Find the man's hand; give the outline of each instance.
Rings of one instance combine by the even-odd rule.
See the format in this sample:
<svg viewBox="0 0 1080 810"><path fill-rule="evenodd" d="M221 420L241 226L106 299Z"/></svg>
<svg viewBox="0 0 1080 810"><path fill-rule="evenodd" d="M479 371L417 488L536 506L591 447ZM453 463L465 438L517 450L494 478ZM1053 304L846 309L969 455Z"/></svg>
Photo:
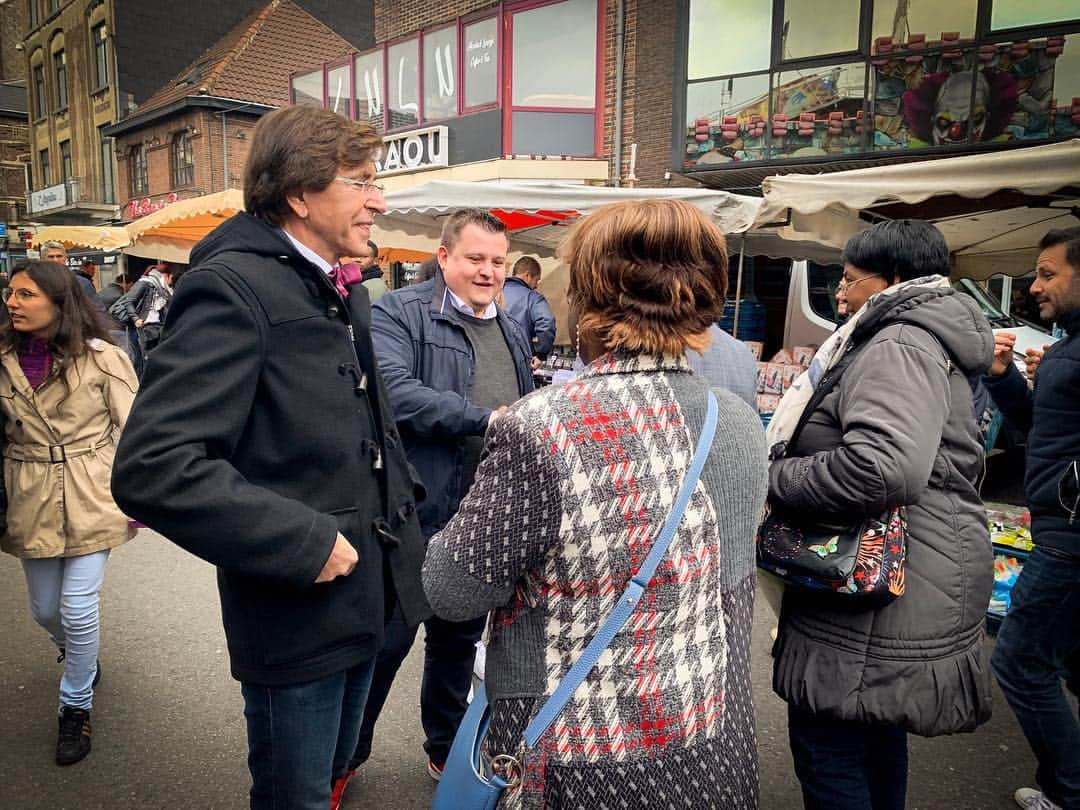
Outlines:
<svg viewBox="0 0 1080 810"><path fill-rule="evenodd" d="M1049 344L1043 345L1042 349L1029 348L1026 352L1025 359L1026 375L1029 380L1033 380L1037 369L1041 362L1045 352L1049 348Z"/></svg>
<svg viewBox="0 0 1080 810"><path fill-rule="evenodd" d="M144 324L144 321L141 319L136 319L134 322L134 326L137 328L141 328Z"/></svg>
<svg viewBox="0 0 1080 810"><path fill-rule="evenodd" d="M345 538L342 534L338 533L331 553L315 581L317 583L329 582L341 576L347 576L352 572L358 561L358 554L356 550Z"/></svg>
<svg viewBox="0 0 1080 810"><path fill-rule="evenodd" d="M988 373L993 377L1003 376L1013 363L1013 351L1016 339L1015 333L1001 332L994 335L994 358Z"/></svg>
<svg viewBox="0 0 1080 810"><path fill-rule="evenodd" d="M534 356L531 360L531 367L534 371L541 366L543 361L538 357Z"/></svg>

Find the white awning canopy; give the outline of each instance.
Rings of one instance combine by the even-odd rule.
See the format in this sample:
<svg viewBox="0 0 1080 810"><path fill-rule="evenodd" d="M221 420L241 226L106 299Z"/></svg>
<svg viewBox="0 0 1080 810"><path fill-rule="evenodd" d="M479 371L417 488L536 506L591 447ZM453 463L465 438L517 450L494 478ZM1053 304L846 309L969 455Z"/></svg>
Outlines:
<svg viewBox="0 0 1080 810"><path fill-rule="evenodd" d="M837 258L845 240L877 219L895 218L896 212L881 209L899 204L914 206L902 216L921 216L935 222L945 235L955 259L955 274L980 279L998 273L1019 275L1033 269L1039 239L1050 229L1076 226L1080 194L1080 138L1061 143L818 175L796 174L767 177L763 183L765 202L749 240L770 234L791 244L794 258L816 258L798 254L797 242L809 242L832 250ZM934 216L935 207L927 203L925 215L919 213L919 205L943 196L966 202L953 208L963 212ZM997 192L1015 192L1005 204Z"/></svg>
<svg viewBox="0 0 1080 810"><path fill-rule="evenodd" d="M474 182L433 181L387 194L387 213L377 219L372 238L381 245L436 250L444 216L456 208L475 207L507 214L536 214L536 218L508 216L512 249L553 257L572 222L603 205L621 201L656 198L685 200L709 215L725 233L739 233L752 227L763 200L716 190L673 188L630 189L555 182ZM515 219L521 219L520 226L515 228Z"/></svg>

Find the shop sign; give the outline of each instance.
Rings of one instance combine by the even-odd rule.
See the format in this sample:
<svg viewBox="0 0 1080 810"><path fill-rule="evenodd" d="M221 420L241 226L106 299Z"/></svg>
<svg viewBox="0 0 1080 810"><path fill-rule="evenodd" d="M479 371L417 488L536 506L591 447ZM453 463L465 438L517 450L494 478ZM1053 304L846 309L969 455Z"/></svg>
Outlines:
<svg viewBox="0 0 1080 810"><path fill-rule="evenodd" d="M6 239L8 232L8 228L6 223L0 221L0 239Z"/></svg>
<svg viewBox="0 0 1080 810"><path fill-rule="evenodd" d="M32 192L30 196L30 212L37 213L65 205L67 201L65 184L62 183Z"/></svg>
<svg viewBox="0 0 1080 810"><path fill-rule="evenodd" d="M448 166L448 128L443 125L384 136L382 158L376 162L378 173L383 176L417 170Z"/></svg>
<svg viewBox="0 0 1080 810"><path fill-rule="evenodd" d="M149 197L141 199L131 199L127 205L127 213L130 219L134 219L142 217L155 212L178 200L178 196L176 192L171 192L165 197L158 200L151 200Z"/></svg>

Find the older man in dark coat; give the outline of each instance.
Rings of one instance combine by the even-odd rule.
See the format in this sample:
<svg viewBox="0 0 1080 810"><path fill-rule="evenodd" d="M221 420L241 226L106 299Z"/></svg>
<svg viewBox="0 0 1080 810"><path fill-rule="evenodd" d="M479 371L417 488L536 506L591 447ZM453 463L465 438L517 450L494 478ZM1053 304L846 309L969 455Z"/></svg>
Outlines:
<svg viewBox="0 0 1080 810"><path fill-rule="evenodd" d="M371 127L320 109L290 107L267 114L256 127L248 159L244 189L247 210L223 224L192 251L192 267L176 291L159 346L149 358L145 377L118 451L112 489L123 510L216 567L233 675L241 681L248 732L252 808L326 809L355 745L389 605L398 604L405 621L415 625L429 614L418 577L424 545L415 511L416 490L370 344L370 302L358 278L343 278L336 264L365 244L375 215L386 209L372 160L382 141Z"/></svg>

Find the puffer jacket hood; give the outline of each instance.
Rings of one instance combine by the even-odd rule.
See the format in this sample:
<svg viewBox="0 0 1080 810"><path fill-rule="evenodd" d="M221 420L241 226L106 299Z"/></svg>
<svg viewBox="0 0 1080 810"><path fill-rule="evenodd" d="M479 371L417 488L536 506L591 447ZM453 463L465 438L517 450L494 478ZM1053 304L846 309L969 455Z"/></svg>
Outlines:
<svg viewBox="0 0 1080 810"><path fill-rule="evenodd" d="M957 367L968 376L985 373L993 359L994 336L991 326L974 299L949 287L922 287L916 286L886 297L871 305L871 309L862 317L853 334L853 341L859 342L886 327L895 324L907 324L921 328L932 334L944 347Z"/></svg>

